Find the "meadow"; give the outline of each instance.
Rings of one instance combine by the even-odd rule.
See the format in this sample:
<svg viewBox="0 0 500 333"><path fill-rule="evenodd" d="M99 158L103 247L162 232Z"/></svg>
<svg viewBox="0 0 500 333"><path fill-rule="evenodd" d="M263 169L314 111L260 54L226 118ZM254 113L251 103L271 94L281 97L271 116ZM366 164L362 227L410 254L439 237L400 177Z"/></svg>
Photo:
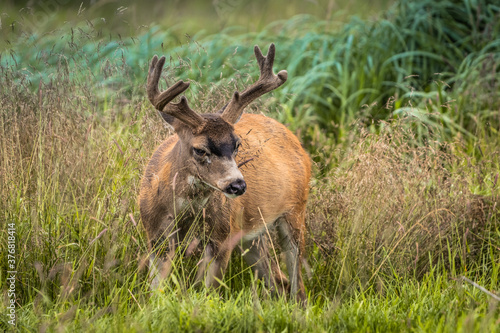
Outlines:
<svg viewBox="0 0 500 333"><path fill-rule="evenodd" d="M224 1L160 4L150 0L140 7L131 1L122 6L110 1L75 2L55 1L8 3L0 10L0 233L2 297L0 301L1 331L132 331L233 331L500 332L500 5L488 0L393 1L288 1L264 2ZM163 88L181 79L192 82L186 94L193 109L203 113L219 110L232 95L258 78L258 68L253 57L254 44L264 49L273 41L277 46L275 68L289 71L286 85L252 103L245 112L261 113L281 121L299 137L314 163L308 207L304 276L308 301L306 306L270 294L235 250L220 290L206 290L192 287L201 250L188 259L177 258L164 288L154 293L149 289L146 239L137 204L141 175L154 149L172 133L149 103L145 88L148 64L154 54L168 56L162 81ZM15 327L9 322L10 290L9 271L15 271ZM283 266L279 250L273 256Z"/></svg>

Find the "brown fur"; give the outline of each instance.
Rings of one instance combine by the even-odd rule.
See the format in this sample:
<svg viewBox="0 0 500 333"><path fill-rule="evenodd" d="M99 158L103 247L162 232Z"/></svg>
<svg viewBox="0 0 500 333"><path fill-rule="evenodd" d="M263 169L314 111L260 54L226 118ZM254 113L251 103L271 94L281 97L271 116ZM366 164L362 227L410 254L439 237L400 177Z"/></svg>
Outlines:
<svg viewBox="0 0 500 333"><path fill-rule="evenodd" d="M241 147L236 158L238 164L248 161L240 169L247 184L247 192L233 199L226 198L222 193L202 184L188 184L188 177L193 175L189 173L185 155L187 149L179 138L194 140L200 138L190 134L187 128L164 141L154 153L146 169L142 182L139 200L142 220L147 232L150 250L161 251L161 243L178 228L174 238L176 243L182 240L199 210L205 208L207 222L212 229L210 257L215 257L213 275L220 279L227 264L231 251L223 245L242 230L243 237L254 232L258 235L266 232L265 228L281 218L289 225L294 243L298 245L300 255L304 252L305 211L309 188L311 169L310 159L295 136L286 127L272 119L261 115L244 114L239 122L234 125L234 132L241 140ZM208 135L220 144L233 128L227 123L222 127L207 126L208 131L202 131L201 135ZM177 226L174 225L174 212L180 213L183 207L176 203L176 198L182 198L195 202L179 220ZM278 285L287 284L278 267L271 267ZM304 289L300 273L300 262L299 260L298 297L304 298ZM211 196L205 206L197 205L196 201L205 196ZM212 277L206 284L216 285ZM205 115L211 118L219 116ZM265 260L269 259L267 254Z"/></svg>
<svg viewBox="0 0 500 333"><path fill-rule="evenodd" d="M200 115L190 109L184 96L177 104L169 103L190 86L181 80L160 94L158 83L166 58L154 56L149 69L147 90L149 99L167 123L174 127L176 134L163 142L153 155L145 171L139 199L142 220L147 232L149 249L153 252L150 259L153 288L157 287L161 278L168 274L171 256L178 245L196 225L202 211L204 223L208 225L209 243L205 250L205 259L199 270L198 280L206 273L205 282L206 286L217 286L226 268L232 250L239 241L244 251L244 258L269 287L281 291L289 287L291 293L305 301L305 293L300 270L302 254L304 250L305 212L311 168L310 160L295 136L281 124L265 116L249 114L242 115L244 108L258 97L282 85L288 79L285 69L274 75L273 70L275 47L272 43L265 57L257 45L254 49L261 74L259 80L239 94L235 92L232 99L219 113ZM276 262L270 259L268 247L269 228L277 227L280 244L285 254L290 283L284 276Z"/></svg>

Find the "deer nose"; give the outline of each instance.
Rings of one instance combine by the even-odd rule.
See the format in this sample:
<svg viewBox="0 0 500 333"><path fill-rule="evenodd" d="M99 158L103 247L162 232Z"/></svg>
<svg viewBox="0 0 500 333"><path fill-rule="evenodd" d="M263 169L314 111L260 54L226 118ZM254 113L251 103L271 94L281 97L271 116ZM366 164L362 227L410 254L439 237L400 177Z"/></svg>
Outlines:
<svg viewBox="0 0 500 333"><path fill-rule="evenodd" d="M244 194L246 190L246 182L242 179L237 179L237 180L233 182L226 187L225 191L227 194L234 195L238 196Z"/></svg>

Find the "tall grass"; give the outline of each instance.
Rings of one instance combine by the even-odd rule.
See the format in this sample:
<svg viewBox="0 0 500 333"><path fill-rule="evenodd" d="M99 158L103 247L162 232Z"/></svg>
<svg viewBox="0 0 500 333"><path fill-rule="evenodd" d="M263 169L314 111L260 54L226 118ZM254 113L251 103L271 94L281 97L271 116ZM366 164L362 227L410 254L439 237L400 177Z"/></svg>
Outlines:
<svg viewBox="0 0 500 333"><path fill-rule="evenodd" d="M396 331L403 324L410 328L441 327L443 319L453 330L494 326L498 313L496 303L489 303L488 296L461 281L463 275L492 291L498 290L500 231L498 227L498 188L494 178L483 176L498 171L499 160L498 151L487 159L460 159L455 151L464 151L458 144L414 146L410 126L400 123L386 124L381 134L368 134L362 127L348 150L331 150L341 164L324 178L318 178L312 190L308 219L308 257L310 278L306 282L311 307L304 310L286 301L271 298L235 252L221 294L201 292L188 287L192 267L178 260L163 293L152 295L148 288L146 261L147 249L135 202L141 170L154 146L167 134L163 126L142 97L121 108L106 107L104 117L82 116L86 104L77 99L58 100L62 91L41 87L38 95L26 95L22 88L12 101L24 100L15 116L2 117L2 216L9 223L16 222L18 238L18 301L21 306L19 326L29 329L105 330L109 325L118 331L122 329L155 330L165 325L183 330L246 330L262 329L315 330L324 328L377 330L377 326ZM455 304L448 315L426 310L427 305L438 308L448 305ZM474 189L489 196L474 195ZM289 312L295 313L295 319L290 321ZM470 323L469 314L478 318Z"/></svg>
<svg viewBox="0 0 500 333"><path fill-rule="evenodd" d="M10 41L10 46L0 53L0 219L16 224L18 328L22 330L160 330L166 327L181 330L266 330L355 330L376 331L421 330L464 331L495 330L499 315L498 301L463 280L464 276L498 295L500 261L499 194L500 155L498 149L498 7L483 1L398 2L375 23L356 19L333 31L332 22L301 16L271 24L258 33L240 33L239 28L228 28L214 35L200 33L179 46L178 30L155 26L131 39L104 36L96 20L64 25L57 31L43 35L29 34ZM167 85L180 78L193 80L188 97L195 110L208 113L221 107L234 90L243 87L257 75L249 44L265 45L273 40L277 45L276 68L287 68L291 80L269 98L253 103L248 112L264 112L283 121L301 137L316 164L309 205L306 266L308 306L304 308L287 300L272 298L235 251L221 291L197 291L189 285L198 261L178 259L164 289L155 295L149 289L146 261L148 252L136 202L140 177L151 152L169 133L145 99L144 84L147 62L155 52L172 56L164 76ZM8 259L2 255L0 278L4 281ZM6 297L1 301L3 330L9 327L5 322ZM7 243L5 231L0 238L2 251Z"/></svg>
<svg viewBox="0 0 500 333"><path fill-rule="evenodd" d="M491 276L492 267L483 265L484 255L489 263L496 260L490 251L490 244L496 244L496 215L498 211L499 200L496 182L488 171L486 175L481 170L481 165L489 165L488 170L496 169L500 161L498 151L480 165L472 165L450 152L458 147L453 144L432 144L422 147L413 145L415 135L400 124L387 124L379 135L369 134L364 130L341 159L341 164L313 189L309 219L311 250L322 254L315 270L320 271L315 286L324 285L323 290L330 298L340 289L374 288L377 282L386 284L388 280L412 277L421 278L438 266L453 276ZM471 192L479 184L486 197ZM332 296L331 285L335 286Z"/></svg>

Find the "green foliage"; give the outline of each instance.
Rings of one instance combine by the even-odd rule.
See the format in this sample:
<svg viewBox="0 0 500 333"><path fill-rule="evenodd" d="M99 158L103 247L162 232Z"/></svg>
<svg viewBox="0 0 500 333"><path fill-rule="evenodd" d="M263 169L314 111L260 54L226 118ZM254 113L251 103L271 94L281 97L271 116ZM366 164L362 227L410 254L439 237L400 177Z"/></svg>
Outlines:
<svg viewBox="0 0 500 333"><path fill-rule="evenodd" d="M449 140L459 135L473 144L478 134L497 136L500 123L497 116L499 105L498 75L500 48L499 7L485 1L425 1L413 2L404 0L398 2L377 21L369 22L355 18L337 30L331 28L335 15L328 21L319 21L311 16L299 16L267 25L257 33L246 32L241 28L226 28L216 34L207 34L202 31L183 42L177 27L165 28L153 25L144 33L129 37L109 38L101 19L97 17L74 25L69 21L59 29L60 33L36 34L23 34L1 54L2 67L13 69L16 84L27 79L33 91L41 82L48 83L61 78L58 73L63 72L63 82L88 85L99 100L112 93L128 98L143 93L142 85L148 60L155 54L165 54L170 57L166 71L168 85L180 78L195 81L189 93L196 97L203 87L216 84L215 89L240 89L257 76L256 66L247 65L252 56L251 45L257 44L263 47L271 42L277 42L278 55L275 67L288 69L290 81L274 94L281 111L275 116L295 130L311 128L309 124L316 123L320 132L332 134L336 143L348 140L349 127L354 120L360 120L368 127L380 120L410 116L419 119L416 130L420 140L427 140L429 132L440 132L439 140ZM315 154L317 149L316 131L304 130L303 135L304 144ZM329 168L334 165L317 160Z"/></svg>

